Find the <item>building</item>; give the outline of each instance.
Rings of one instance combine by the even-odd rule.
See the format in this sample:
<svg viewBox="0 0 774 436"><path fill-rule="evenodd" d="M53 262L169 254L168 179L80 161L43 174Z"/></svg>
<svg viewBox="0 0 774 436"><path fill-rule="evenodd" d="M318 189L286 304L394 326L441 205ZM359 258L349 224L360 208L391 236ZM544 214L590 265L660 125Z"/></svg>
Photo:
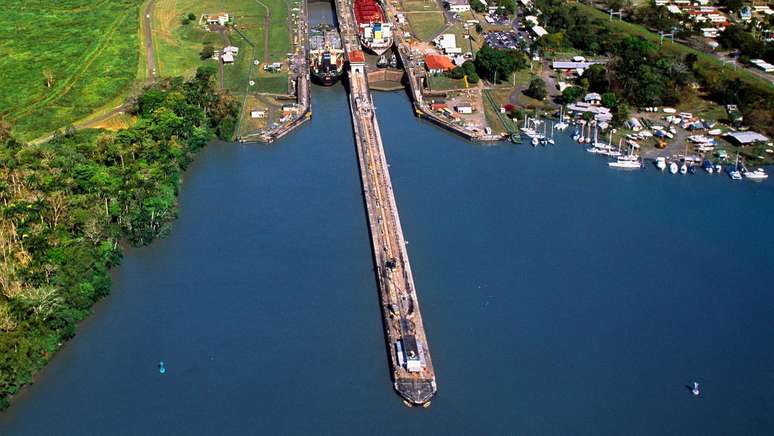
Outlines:
<svg viewBox="0 0 774 436"><path fill-rule="evenodd" d="M601 98L600 94L596 93L588 93L584 98L584 102L593 105L597 105L601 104Z"/></svg>
<svg viewBox="0 0 774 436"><path fill-rule="evenodd" d="M463 114L471 114L473 113L473 109L471 106L467 105L460 105L455 107L455 109L458 113Z"/></svg>
<svg viewBox="0 0 774 436"><path fill-rule="evenodd" d="M209 25L218 25L225 26L229 21L229 14L224 12L219 12L221 13L206 16L206 23Z"/></svg>
<svg viewBox="0 0 774 436"><path fill-rule="evenodd" d="M745 131L743 132L735 132L727 134L726 137L733 142L737 143L741 146L750 145L759 142L765 142L769 141L769 138L763 135L756 132L750 131Z"/></svg>
<svg viewBox="0 0 774 436"><path fill-rule="evenodd" d="M234 61L234 55L230 52L225 52L221 55L221 59L223 63L224 64L232 64Z"/></svg>
<svg viewBox="0 0 774 436"><path fill-rule="evenodd" d="M451 53L456 52L457 47L456 42L456 38L455 34L446 33L439 36L435 41L436 45L446 53ZM458 51L461 52L461 49Z"/></svg>
<svg viewBox="0 0 774 436"><path fill-rule="evenodd" d="M349 53L349 59L350 65L354 72L360 72L360 73L364 72L365 60L365 56L363 52L359 50L354 50Z"/></svg>
<svg viewBox="0 0 774 436"><path fill-rule="evenodd" d="M454 68L454 65L448 57L441 55L431 54L425 56L424 60L426 69L433 74L437 74L445 72L450 70Z"/></svg>
<svg viewBox="0 0 774 436"><path fill-rule="evenodd" d="M553 61L552 68L565 77L571 77L575 75L581 76L586 69L595 64L603 64L603 62L593 61L584 61Z"/></svg>
<svg viewBox="0 0 774 436"><path fill-rule="evenodd" d="M543 36L547 35L548 33L542 26L536 25L531 28L532 32L536 35L536 38L540 38Z"/></svg>
<svg viewBox="0 0 774 436"><path fill-rule="evenodd" d="M466 12L471 10L468 0L445 0L445 4L449 11L457 13Z"/></svg>
<svg viewBox="0 0 774 436"><path fill-rule="evenodd" d="M265 117L265 110L252 110L250 114L251 114L251 118L254 118L261 119Z"/></svg>
<svg viewBox="0 0 774 436"><path fill-rule="evenodd" d="M771 73L774 72L774 65L771 64L761 59L754 59L750 60L751 64L767 73Z"/></svg>

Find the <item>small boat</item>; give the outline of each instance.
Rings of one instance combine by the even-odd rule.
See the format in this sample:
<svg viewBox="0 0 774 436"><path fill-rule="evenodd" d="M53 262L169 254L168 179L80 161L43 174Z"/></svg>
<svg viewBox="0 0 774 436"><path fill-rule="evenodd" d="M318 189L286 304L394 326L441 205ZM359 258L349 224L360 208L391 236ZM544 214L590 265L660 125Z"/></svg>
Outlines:
<svg viewBox="0 0 774 436"><path fill-rule="evenodd" d="M398 64L397 60L397 56L393 53L390 59L389 63L390 67L395 68L397 68Z"/></svg>
<svg viewBox="0 0 774 436"><path fill-rule="evenodd" d="M693 386L691 390L692 394L695 396L699 396L700 394L699 383L695 382L693 382Z"/></svg>
<svg viewBox="0 0 774 436"><path fill-rule="evenodd" d="M678 170L679 170L678 166L675 162L671 162L669 165L669 170L671 174L677 174Z"/></svg>
<svg viewBox="0 0 774 436"><path fill-rule="evenodd" d="M696 172L696 166L692 164L690 165L688 165L688 172L691 174L695 174Z"/></svg>
<svg viewBox="0 0 774 436"><path fill-rule="evenodd" d="M680 174L684 175L687 174L688 170L688 168L686 164L684 162L680 167Z"/></svg>
<svg viewBox="0 0 774 436"><path fill-rule="evenodd" d="M714 168L716 173L721 173L722 171L722 166L719 164L715 164Z"/></svg>
<svg viewBox="0 0 774 436"><path fill-rule="evenodd" d="M639 160L635 155L629 155L625 156L618 157L616 161L608 162L609 166L614 168L633 169L641 169L641 164Z"/></svg>
<svg viewBox="0 0 774 436"><path fill-rule="evenodd" d="M550 132L551 132L551 134L549 138L547 140L548 143L553 145L554 143L555 145L554 134L554 130L555 126L552 124Z"/></svg>
<svg viewBox="0 0 774 436"><path fill-rule="evenodd" d="M763 168L759 168L753 171L745 171L744 175L747 179L759 181L760 180L764 180L768 178L768 175Z"/></svg>
<svg viewBox="0 0 774 436"><path fill-rule="evenodd" d="M738 168L739 155L737 151L737 153L735 165L733 170L729 169L728 172L729 175L732 180L740 180L742 179L742 175Z"/></svg>
<svg viewBox="0 0 774 436"><path fill-rule="evenodd" d="M531 143L533 146L537 146L540 142L540 138L539 140L538 136L533 136L531 140Z"/></svg>
<svg viewBox="0 0 774 436"><path fill-rule="evenodd" d="M160 361L158 365L159 371L160 374L164 374L166 372L165 365L163 361Z"/></svg>
<svg viewBox="0 0 774 436"><path fill-rule="evenodd" d="M655 165L659 170L663 171L667 168L666 158L662 156L661 157L657 157L655 161Z"/></svg>
<svg viewBox="0 0 774 436"><path fill-rule="evenodd" d="M714 166L711 161L707 160L706 159L703 163L703 169L709 174L713 174L714 172Z"/></svg>
<svg viewBox="0 0 774 436"><path fill-rule="evenodd" d="M389 64L387 59L385 55L381 55L378 60L376 64L377 67L380 68L384 68L388 66Z"/></svg>

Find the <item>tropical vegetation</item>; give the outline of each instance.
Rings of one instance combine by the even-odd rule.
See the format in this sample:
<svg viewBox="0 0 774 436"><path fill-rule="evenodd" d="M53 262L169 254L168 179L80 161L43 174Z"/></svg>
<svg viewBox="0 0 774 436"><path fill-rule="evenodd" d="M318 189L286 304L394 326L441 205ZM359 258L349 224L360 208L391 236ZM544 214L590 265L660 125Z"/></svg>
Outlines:
<svg viewBox="0 0 774 436"><path fill-rule="evenodd" d="M229 138L233 131L239 104L227 93L216 88L213 69L200 68L191 80L177 78L156 82L131 102L131 111L137 120L131 127L117 131L65 129L48 142L37 145L24 144L13 137L13 127L4 122L0 128L0 408L6 407L11 396L32 380L34 374L64 342L76 334L76 323L88 315L92 305L110 291L109 269L121 260L121 241L137 245L146 244L167 231L175 213L175 204L182 173L197 151L213 137Z"/></svg>

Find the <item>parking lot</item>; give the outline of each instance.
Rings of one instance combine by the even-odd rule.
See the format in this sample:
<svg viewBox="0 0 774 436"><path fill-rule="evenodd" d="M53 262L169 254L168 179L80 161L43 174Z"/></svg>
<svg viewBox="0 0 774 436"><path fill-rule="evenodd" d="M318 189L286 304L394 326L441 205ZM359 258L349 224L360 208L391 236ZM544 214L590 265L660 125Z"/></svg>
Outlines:
<svg viewBox="0 0 774 436"><path fill-rule="evenodd" d="M499 49L517 49L519 46L519 41L523 38L514 31L504 32L490 31L485 34L484 37L487 44L491 47Z"/></svg>

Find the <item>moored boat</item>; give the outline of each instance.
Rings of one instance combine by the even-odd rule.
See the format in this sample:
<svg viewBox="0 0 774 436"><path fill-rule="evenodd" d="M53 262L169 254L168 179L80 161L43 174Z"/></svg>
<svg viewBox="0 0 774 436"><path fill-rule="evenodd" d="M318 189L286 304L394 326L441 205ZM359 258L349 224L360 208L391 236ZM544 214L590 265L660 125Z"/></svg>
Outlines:
<svg viewBox="0 0 774 436"><path fill-rule="evenodd" d="M327 86L333 85L343 73L344 65L344 51L339 33L337 29L329 24L318 24L310 29L309 34L309 46L310 70L312 78L318 83Z"/></svg>
<svg viewBox="0 0 774 436"><path fill-rule="evenodd" d="M667 168L666 158L662 156L655 158L655 165L659 170L663 171Z"/></svg>
<svg viewBox="0 0 774 436"><path fill-rule="evenodd" d="M353 8L356 22L358 23L360 39L363 46L370 51L380 56L386 52L393 44L392 24L385 18L385 14L381 4L375 0L354 0Z"/></svg>

